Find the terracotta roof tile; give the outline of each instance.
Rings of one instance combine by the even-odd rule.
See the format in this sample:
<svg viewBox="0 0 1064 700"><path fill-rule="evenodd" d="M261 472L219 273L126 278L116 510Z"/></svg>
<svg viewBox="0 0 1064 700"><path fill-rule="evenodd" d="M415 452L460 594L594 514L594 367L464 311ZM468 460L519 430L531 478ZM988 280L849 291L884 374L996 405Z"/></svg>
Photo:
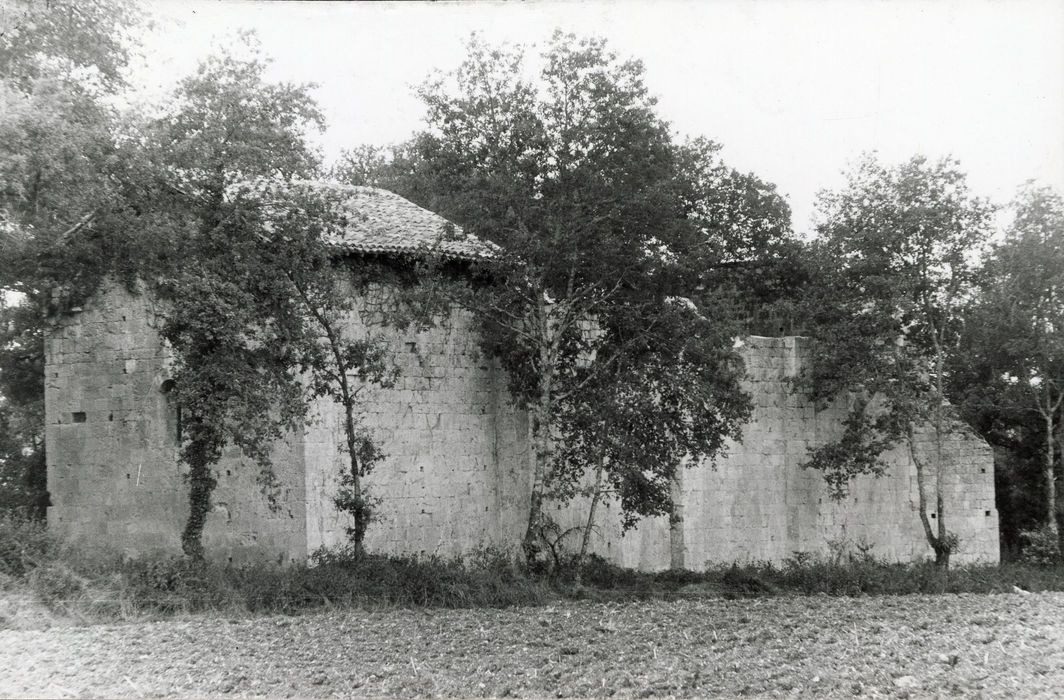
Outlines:
<svg viewBox="0 0 1064 700"><path fill-rule="evenodd" d="M434 212L429 211L394 193L380 188L319 183L349 193L348 205L350 212L348 227L344 233L328 241L339 248L353 252L387 254L407 254L430 251L452 259L475 260L493 257L498 249L495 244L478 239Z"/></svg>

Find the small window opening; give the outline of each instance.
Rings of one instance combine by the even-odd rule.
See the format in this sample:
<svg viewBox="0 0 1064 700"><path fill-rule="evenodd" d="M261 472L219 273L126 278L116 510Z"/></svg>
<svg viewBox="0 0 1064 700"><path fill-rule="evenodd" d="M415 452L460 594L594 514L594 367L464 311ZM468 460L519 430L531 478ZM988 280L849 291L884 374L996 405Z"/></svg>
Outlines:
<svg viewBox="0 0 1064 700"><path fill-rule="evenodd" d="M174 432L177 443L181 444L183 435L182 412L180 404L173 406L174 426ZM176 382L172 379L166 379L160 385L160 392L165 395L172 393L176 386Z"/></svg>
<svg viewBox="0 0 1064 700"><path fill-rule="evenodd" d="M87 419L87 416L85 412L72 412L72 421L75 423L85 423Z"/></svg>
<svg viewBox="0 0 1064 700"><path fill-rule="evenodd" d="M990 510L986 510L985 512L985 516L988 517L992 516L991 515L991 511Z"/></svg>
<svg viewBox="0 0 1064 700"><path fill-rule="evenodd" d="M936 514L935 513L931 513L930 516L931 519L935 519L936 518Z"/></svg>

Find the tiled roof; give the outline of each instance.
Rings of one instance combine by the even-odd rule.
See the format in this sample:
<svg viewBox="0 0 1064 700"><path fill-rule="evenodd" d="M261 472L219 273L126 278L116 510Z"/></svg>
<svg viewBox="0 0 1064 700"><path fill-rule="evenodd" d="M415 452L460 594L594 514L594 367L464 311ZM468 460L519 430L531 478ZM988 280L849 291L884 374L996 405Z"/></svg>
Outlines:
<svg viewBox="0 0 1064 700"><path fill-rule="evenodd" d="M341 249L353 252L387 254L411 254L430 252L452 259L475 260L493 257L498 249L495 244L478 239L435 213L423 208L396 194L381 188L318 183L350 194L348 201L349 215L347 230L327 242Z"/></svg>

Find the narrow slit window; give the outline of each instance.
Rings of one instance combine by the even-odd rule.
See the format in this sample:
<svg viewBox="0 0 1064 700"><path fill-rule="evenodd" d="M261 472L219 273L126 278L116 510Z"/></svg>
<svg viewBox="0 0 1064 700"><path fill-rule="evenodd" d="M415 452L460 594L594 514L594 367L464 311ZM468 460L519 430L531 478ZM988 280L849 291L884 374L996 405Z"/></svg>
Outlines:
<svg viewBox="0 0 1064 700"><path fill-rule="evenodd" d="M167 428L167 432L174 436L177 444L180 445L183 436L182 413L181 408L173 394L176 384L173 379L166 379L160 385L159 390L164 395L166 403L165 411Z"/></svg>

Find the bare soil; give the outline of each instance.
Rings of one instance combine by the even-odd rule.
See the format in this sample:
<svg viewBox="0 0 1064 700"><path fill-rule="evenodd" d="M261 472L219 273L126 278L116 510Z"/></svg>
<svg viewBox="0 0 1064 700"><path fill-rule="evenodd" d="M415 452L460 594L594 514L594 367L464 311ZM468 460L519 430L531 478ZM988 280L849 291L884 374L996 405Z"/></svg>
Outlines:
<svg viewBox="0 0 1064 700"><path fill-rule="evenodd" d="M1064 594L957 595L865 598L792 597L745 600L698 599L617 604L569 603L537 608L442 610L331 611L296 617L233 618L202 616L156 622L0 631L0 697L358 697L495 696L540 697L607 696L630 697L781 695L920 697L950 695L1009 697L1059 696L1064 687Z"/></svg>

